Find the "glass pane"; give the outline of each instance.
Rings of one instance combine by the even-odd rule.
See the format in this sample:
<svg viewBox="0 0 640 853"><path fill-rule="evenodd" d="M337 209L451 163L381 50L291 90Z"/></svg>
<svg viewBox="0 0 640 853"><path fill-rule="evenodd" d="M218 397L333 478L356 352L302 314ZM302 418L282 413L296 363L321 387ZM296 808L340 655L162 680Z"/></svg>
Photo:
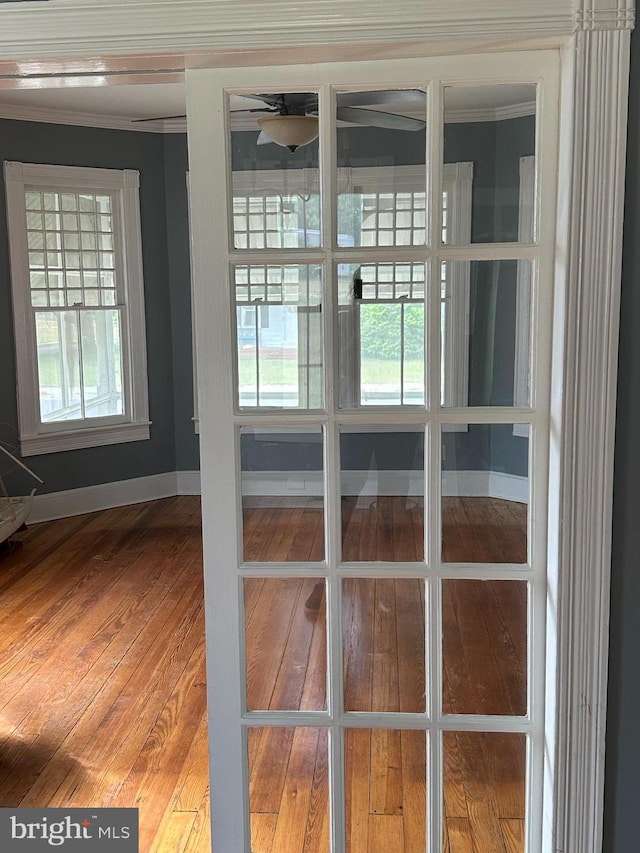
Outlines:
<svg viewBox="0 0 640 853"><path fill-rule="evenodd" d="M290 264L239 266L234 269L238 366L238 403L241 408L267 407L317 409L323 407L322 282L320 265Z"/></svg>
<svg viewBox="0 0 640 853"><path fill-rule="evenodd" d="M39 312L35 314L38 365L40 416L43 422L63 421L82 418L82 399L80 355L78 341L78 313L74 311L54 312Z"/></svg>
<svg viewBox="0 0 640 853"><path fill-rule="evenodd" d="M272 853L285 850L289 853L329 853L328 734L326 729L306 727L290 728L263 727L247 729L249 781L249 804L251 827L251 853Z"/></svg>
<svg viewBox="0 0 640 853"><path fill-rule="evenodd" d="M231 139L233 209L232 231L234 248L239 249L283 249L316 247L321 245L321 226L319 192L318 138L318 98L316 92L232 95L229 100Z"/></svg>
<svg viewBox="0 0 640 853"><path fill-rule="evenodd" d="M443 853L455 851L508 851L512 853L525 853L525 801L526 737L520 734L471 732L444 732L443 737L444 765L444 822Z"/></svg>
<svg viewBox="0 0 640 853"><path fill-rule="evenodd" d="M425 405L425 265L420 262L387 262L374 264L338 264L338 331L339 337L340 407Z"/></svg>
<svg viewBox="0 0 640 853"><path fill-rule="evenodd" d="M370 851L377 853L424 853L426 845L426 735L424 731L369 729L346 729L345 734L346 823L347 852L352 853Z"/></svg>
<svg viewBox="0 0 640 853"><path fill-rule="evenodd" d="M326 622L324 581L320 578L244 578L244 602L247 710L326 710Z"/></svg>
<svg viewBox="0 0 640 853"><path fill-rule="evenodd" d="M322 430L320 426L305 428L242 428L240 432L240 453L242 484L243 526L243 558L245 562L320 561L324 559L324 486Z"/></svg>
<svg viewBox="0 0 640 853"><path fill-rule="evenodd" d="M426 93L418 89L358 92L339 92L336 101L338 186L337 243L341 246L400 246L425 245L426 238Z"/></svg>
<svg viewBox="0 0 640 853"><path fill-rule="evenodd" d="M464 261L446 262L441 265L441 405L446 406L528 406L530 402L530 343L532 266L530 261L501 260L497 261Z"/></svg>
<svg viewBox="0 0 640 853"><path fill-rule="evenodd" d="M484 86L448 86L444 92L444 164L473 162L473 190L469 195L463 175L444 183L444 204L446 211L443 227L442 242L459 245L470 242L498 242L531 241L533 237L534 182L524 174L527 170L532 173L531 164L521 167L521 159L535 157L536 114L536 86L529 84ZM471 223L468 228L469 206Z"/></svg>
<svg viewBox="0 0 640 853"><path fill-rule="evenodd" d="M410 578L350 578L343 581L343 650L345 711L362 711L424 713L426 708L425 689L425 589L423 580Z"/></svg>
<svg viewBox="0 0 640 853"><path fill-rule="evenodd" d="M525 715L527 707L527 583L523 581L512 581L457 579L445 579L442 583L443 659L443 712L454 714L480 714Z"/></svg>
<svg viewBox="0 0 640 853"><path fill-rule="evenodd" d="M424 557L424 428L396 426L391 430L384 427L352 427L342 426L340 435L342 538L342 560L347 561L383 561L404 562L421 561Z"/></svg>
<svg viewBox="0 0 640 853"><path fill-rule="evenodd" d="M529 442L527 425L519 425L515 435L513 424L444 424L441 438L442 454L442 558L443 562L512 563L527 563L527 530L529 487L528 470Z"/></svg>
<svg viewBox="0 0 640 853"><path fill-rule="evenodd" d="M97 417L124 414L122 386L123 382L122 369L120 310L98 310L80 312L82 343L82 363L84 410L85 417Z"/></svg>

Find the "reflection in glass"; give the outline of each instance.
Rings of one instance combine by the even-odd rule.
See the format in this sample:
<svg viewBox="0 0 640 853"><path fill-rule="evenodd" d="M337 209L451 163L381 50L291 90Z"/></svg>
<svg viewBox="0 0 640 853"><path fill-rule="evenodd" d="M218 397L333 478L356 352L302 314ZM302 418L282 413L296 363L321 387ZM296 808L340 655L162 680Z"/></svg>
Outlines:
<svg viewBox="0 0 640 853"><path fill-rule="evenodd" d="M248 562L292 562L320 561L324 559L324 488L322 430L318 427L277 428L243 427L240 431L240 455L242 486L243 530L243 561Z"/></svg>
<svg viewBox="0 0 640 853"><path fill-rule="evenodd" d="M318 853L329 853L329 826L328 733L326 729L306 727L287 728L269 727L250 727L247 731L249 782L249 805L251 828L251 853L270 853L287 850L291 853L307 853L312 850Z"/></svg>
<svg viewBox="0 0 640 853"><path fill-rule="evenodd" d="M525 715L527 706L527 582L513 581L458 579L446 579L442 581L443 659L443 712L454 714L478 714Z"/></svg>
<svg viewBox="0 0 640 853"><path fill-rule="evenodd" d="M267 407L317 409L323 406L322 286L320 265L288 264L284 265L240 265L234 268L239 407L244 408Z"/></svg>
<svg viewBox="0 0 640 853"><path fill-rule="evenodd" d="M424 429L398 426L392 432L382 427L352 427L342 426L340 436L342 536L342 560L347 561L381 561L404 562L421 561L424 557Z"/></svg>
<svg viewBox="0 0 640 853"><path fill-rule="evenodd" d="M521 159L535 157L536 114L536 86L531 84L489 86L449 86L445 88L444 163L473 162L473 180L471 242L501 242L530 241L533 237L534 184L521 171ZM444 229L443 243L461 243L454 229ZM526 220L530 225L530 233L525 233L522 224ZM455 220L456 212L449 210L448 222Z"/></svg>
<svg viewBox="0 0 640 853"><path fill-rule="evenodd" d="M399 246L424 245L426 238L426 93L417 89L359 92L340 92L336 98L338 187L337 243L341 246Z"/></svg>
<svg viewBox="0 0 640 853"><path fill-rule="evenodd" d="M455 850L507 850L513 853L525 853L525 804L526 736L521 734L473 732L444 732L443 737L444 767L444 786L443 809L444 826L443 853Z"/></svg>
<svg viewBox="0 0 640 853"><path fill-rule="evenodd" d="M382 851L390 853L424 853L426 846L426 751L427 737L424 731L373 729L346 729L345 734L346 832L348 853L359 851Z"/></svg>
<svg viewBox="0 0 640 853"><path fill-rule="evenodd" d="M345 711L361 711L425 713L425 600L424 581L416 578L349 578L343 581L343 617L344 693Z"/></svg>
<svg viewBox="0 0 640 853"><path fill-rule="evenodd" d="M374 264L338 264L338 310L340 389L340 407L355 408L361 406L424 405L425 395L424 341L425 315L425 264L420 262L387 262Z"/></svg>
<svg viewBox="0 0 640 853"><path fill-rule="evenodd" d="M319 578L267 578L244 578L244 607L247 710L324 710L326 706L326 622L324 581Z"/></svg>
<svg viewBox="0 0 640 853"><path fill-rule="evenodd" d="M283 249L316 247L321 245L321 225L319 191L318 145L318 102L316 93L256 94L230 97L230 118L232 165L233 220L232 224L233 244L236 249Z"/></svg>
<svg viewBox="0 0 640 853"><path fill-rule="evenodd" d="M526 406L530 404L530 344L532 264L529 260L501 260L497 261L462 261L444 262L441 267L441 405L446 406Z"/></svg>
<svg viewBox="0 0 640 853"><path fill-rule="evenodd" d="M529 489L528 466L529 443L526 425L522 425L519 434L514 434L514 424L444 424L441 436L442 456L442 558L443 562L510 563L527 563L527 530Z"/></svg>

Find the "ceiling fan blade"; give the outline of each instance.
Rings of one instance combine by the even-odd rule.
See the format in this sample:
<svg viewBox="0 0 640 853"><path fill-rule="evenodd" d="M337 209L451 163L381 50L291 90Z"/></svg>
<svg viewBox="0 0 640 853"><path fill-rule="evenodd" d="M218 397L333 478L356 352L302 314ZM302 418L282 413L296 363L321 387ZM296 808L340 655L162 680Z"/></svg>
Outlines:
<svg viewBox="0 0 640 853"><path fill-rule="evenodd" d="M337 97L338 107L371 106L386 104L426 104L426 93L418 89L407 89L403 90L390 90L355 92L347 92L339 93Z"/></svg>
<svg viewBox="0 0 640 853"><path fill-rule="evenodd" d="M165 121L177 119L186 119L186 115L178 115L174 116L162 116L146 118L136 119L132 119L132 122L142 122L161 121Z"/></svg>
<svg viewBox="0 0 640 853"><path fill-rule="evenodd" d="M336 116L338 120L356 124L378 127L396 130L419 131L425 129L426 122L422 120L380 111L351 107L337 107Z"/></svg>

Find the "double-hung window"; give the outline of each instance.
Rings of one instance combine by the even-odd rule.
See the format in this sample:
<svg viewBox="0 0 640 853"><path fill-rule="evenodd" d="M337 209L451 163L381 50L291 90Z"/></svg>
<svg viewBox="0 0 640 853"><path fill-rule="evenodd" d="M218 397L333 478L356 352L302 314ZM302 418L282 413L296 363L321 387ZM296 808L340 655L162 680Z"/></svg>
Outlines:
<svg viewBox="0 0 640 853"><path fill-rule="evenodd" d="M17 361L18 405L22 455L28 455L146 439L149 431L143 284L138 187L140 178L136 171L41 165L5 162L5 172Z"/></svg>

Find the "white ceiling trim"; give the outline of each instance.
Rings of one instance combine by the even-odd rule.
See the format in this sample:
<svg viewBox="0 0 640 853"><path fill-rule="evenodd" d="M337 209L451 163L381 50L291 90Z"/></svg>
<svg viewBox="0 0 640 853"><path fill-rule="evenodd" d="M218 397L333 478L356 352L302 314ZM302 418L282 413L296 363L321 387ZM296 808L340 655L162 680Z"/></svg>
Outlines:
<svg viewBox="0 0 640 853"><path fill-rule="evenodd" d="M139 132L166 133L187 133L187 118L163 119L133 122L131 119L76 111L58 110L35 107L25 107L0 103L0 119L59 124ZM450 110L445 116L445 123L465 123L499 121L531 115L535 115L535 102L525 103L496 108ZM245 116L232 119L232 130L257 131L255 120Z"/></svg>
<svg viewBox="0 0 640 853"><path fill-rule="evenodd" d="M30 56L49 57L169 52L223 51L343 43L356 43L373 40L385 43L420 39L535 34L570 34L577 27L573 0L485 0L481 3L471 0L396 0L391 15L388 0L304 0L295 4L295 15L288 0L168 0L154 2L78 0L53 0L42 4L0 4L1 37L0 60Z"/></svg>

